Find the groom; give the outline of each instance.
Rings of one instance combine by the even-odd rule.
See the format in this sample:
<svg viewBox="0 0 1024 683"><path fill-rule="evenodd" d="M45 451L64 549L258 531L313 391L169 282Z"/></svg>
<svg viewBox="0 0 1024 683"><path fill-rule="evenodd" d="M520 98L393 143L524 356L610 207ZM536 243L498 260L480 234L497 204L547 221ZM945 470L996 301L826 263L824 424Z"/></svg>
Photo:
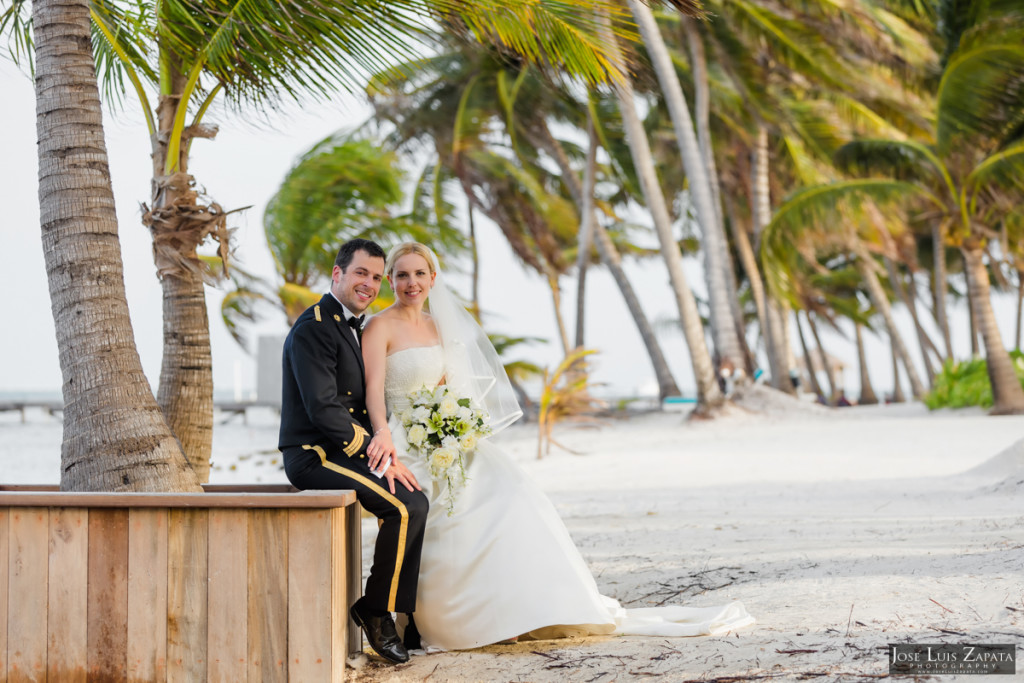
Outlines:
<svg viewBox="0 0 1024 683"><path fill-rule="evenodd" d="M362 506L381 520L373 560L364 595L351 608L352 619L363 629L373 650L395 664L409 660L408 652L397 635L391 612L413 613L428 502L413 474L396 459L382 476L372 471L365 456L372 428L366 409L364 368L360 347L363 313L376 298L383 278L386 257L380 246L370 240L354 239L341 246L333 268L331 290L297 319L285 341L283 355L283 390L279 444L289 481L299 489L354 489Z"/></svg>

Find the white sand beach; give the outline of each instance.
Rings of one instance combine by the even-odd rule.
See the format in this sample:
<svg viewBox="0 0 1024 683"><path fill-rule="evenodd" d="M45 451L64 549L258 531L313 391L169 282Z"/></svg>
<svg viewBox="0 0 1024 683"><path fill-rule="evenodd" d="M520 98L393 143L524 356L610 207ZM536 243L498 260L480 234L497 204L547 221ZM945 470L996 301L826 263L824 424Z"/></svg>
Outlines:
<svg viewBox="0 0 1024 683"><path fill-rule="evenodd" d="M595 426L556 428L555 437L580 455L553 449L550 456L536 461L536 431L532 425L513 426L498 438L552 498L604 592L628 606L675 604L702 606L741 600L758 623L726 636L676 639L611 637L528 642L414 657L407 665L391 666L366 656L348 674L353 681L625 681L658 677L666 681L819 680L846 681L887 676L887 643L1024 643L1024 417L989 417L979 410L930 412L918 404L831 410L767 397L759 391L720 419L685 423L681 412L645 413ZM247 426L236 419L216 429L214 481L284 481L275 448L276 422L271 412L251 415ZM0 477L7 482L56 482L59 469L60 423L44 415L30 415L26 425L9 414L0 416ZM364 524L364 562L368 562L375 523ZM943 675L932 680L951 681L968 677Z"/></svg>

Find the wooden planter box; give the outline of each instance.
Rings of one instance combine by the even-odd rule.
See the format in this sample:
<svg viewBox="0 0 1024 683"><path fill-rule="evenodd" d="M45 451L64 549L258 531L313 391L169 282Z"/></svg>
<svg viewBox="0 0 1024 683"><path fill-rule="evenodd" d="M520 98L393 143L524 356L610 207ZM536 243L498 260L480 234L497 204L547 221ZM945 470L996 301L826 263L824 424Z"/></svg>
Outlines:
<svg viewBox="0 0 1024 683"><path fill-rule="evenodd" d="M170 681L197 682L290 681L297 683L343 680L346 655L361 648L361 632L349 621L348 608L361 592L359 508L353 491L297 491L286 485L263 486L206 486L207 493L185 494L115 493L61 493L54 487L0 486L0 681Z"/></svg>

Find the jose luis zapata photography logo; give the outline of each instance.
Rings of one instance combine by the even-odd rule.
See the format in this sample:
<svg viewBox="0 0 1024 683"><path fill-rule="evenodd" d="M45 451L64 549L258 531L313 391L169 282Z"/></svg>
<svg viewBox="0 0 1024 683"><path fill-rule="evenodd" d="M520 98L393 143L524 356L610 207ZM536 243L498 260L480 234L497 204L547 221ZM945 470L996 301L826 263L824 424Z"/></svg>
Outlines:
<svg viewBox="0 0 1024 683"><path fill-rule="evenodd" d="M900 644L889 644L888 650L889 672L894 675L945 674L1003 674L1012 675L1016 673L1016 646L1012 644L925 644L904 643Z"/></svg>

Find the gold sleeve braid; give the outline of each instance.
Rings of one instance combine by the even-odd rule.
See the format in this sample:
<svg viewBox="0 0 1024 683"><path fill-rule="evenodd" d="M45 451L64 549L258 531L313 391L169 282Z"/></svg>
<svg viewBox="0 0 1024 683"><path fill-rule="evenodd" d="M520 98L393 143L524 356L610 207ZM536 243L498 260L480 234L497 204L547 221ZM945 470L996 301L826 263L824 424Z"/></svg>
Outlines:
<svg viewBox="0 0 1024 683"><path fill-rule="evenodd" d="M369 434L360 424L353 424L353 438L343 450L344 453L350 457L352 457L359 452L366 438Z"/></svg>

